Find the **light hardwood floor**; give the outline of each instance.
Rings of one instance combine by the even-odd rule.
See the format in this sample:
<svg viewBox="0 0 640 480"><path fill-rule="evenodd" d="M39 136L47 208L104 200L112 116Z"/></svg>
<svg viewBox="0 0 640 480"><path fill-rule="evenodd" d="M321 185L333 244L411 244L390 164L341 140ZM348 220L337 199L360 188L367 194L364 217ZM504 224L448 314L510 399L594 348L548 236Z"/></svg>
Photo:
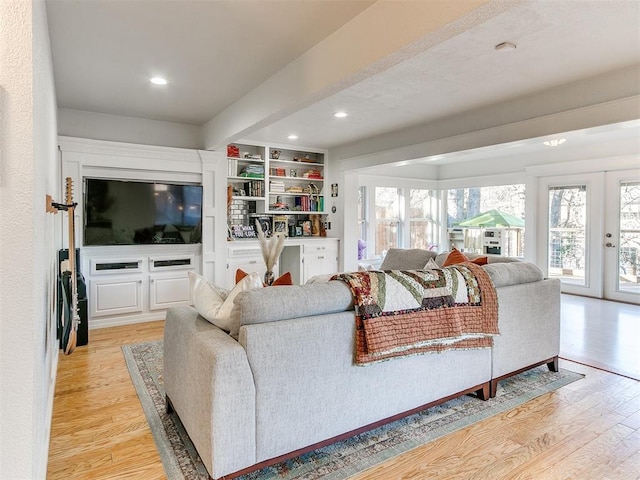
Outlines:
<svg viewBox="0 0 640 480"><path fill-rule="evenodd" d="M640 381L561 359L560 367L587 374L584 379L542 396L510 411L490 418L399 456L356 476L351 480L422 479L549 479L640 480ZM60 356L55 398L48 471L48 479L159 479L166 478L148 425L127 371L120 345L162 338L163 322L142 324L90 331L90 344L79 348L70 356Z"/></svg>

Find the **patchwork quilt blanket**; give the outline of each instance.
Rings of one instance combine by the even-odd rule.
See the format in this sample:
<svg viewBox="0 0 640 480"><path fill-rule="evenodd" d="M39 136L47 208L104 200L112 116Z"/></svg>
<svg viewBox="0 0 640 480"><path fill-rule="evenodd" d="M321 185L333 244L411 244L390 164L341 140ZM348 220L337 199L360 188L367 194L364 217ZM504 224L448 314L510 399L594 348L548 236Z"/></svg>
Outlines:
<svg viewBox="0 0 640 480"><path fill-rule="evenodd" d="M354 272L335 275L332 279L345 282L350 288L354 297L356 320L356 344L355 363L361 366L395 357L454 349L488 348L492 346L494 335L498 334L498 310L497 295L491 279L482 267L467 262L439 269L403 271L398 270Z"/></svg>

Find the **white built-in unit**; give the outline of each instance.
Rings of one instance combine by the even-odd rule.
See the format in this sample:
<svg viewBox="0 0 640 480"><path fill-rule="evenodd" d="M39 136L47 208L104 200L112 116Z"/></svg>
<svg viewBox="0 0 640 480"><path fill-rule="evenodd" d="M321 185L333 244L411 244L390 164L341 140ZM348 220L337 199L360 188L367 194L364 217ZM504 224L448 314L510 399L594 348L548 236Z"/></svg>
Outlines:
<svg viewBox="0 0 640 480"><path fill-rule="evenodd" d="M279 260L274 269L275 278L280 274L287 272L291 273L293 284L303 284L314 276L338 272L339 244L339 239L323 237L305 237L301 238L288 238ZM263 276L266 268L258 242L245 240L241 241L230 242L228 249L228 261L227 288L233 288L236 271L240 269L248 273L256 272Z"/></svg>
<svg viewBox="0 0 640 480"><path fill-rule="evenodd" d="M117 143L60 136L63 184L66 177L71 177L75 186L76 243L80 248L81 270L87 284L89 328L101 327L163 319L167 308L190 303L188 272L196 272L218 285L233 288L237 268L263 275L266 269L257 238L228 240L234 210L239 221L250 226L258 216L273 225L296 226L304 222L314 222L314 235L287 238L284 251L273 273L291 272L294 283L303 283L314 275L338 272L338 239L319 236L316 227L322 216L325 203L326 151L310 149L301 151L271 146L237 144L237 156L231 156L226 152L207 151ZM90 245L92 240L83 238L86 220L84 187L88 179L202 186L201 243L174 243L187 235L182 231L163 232L157 243L147 244L110 244ZM87 236L98 237L115 230L97 221L87 225ZM133 198L126 207L134 211L143 207L140 202ZM68 244L65 227L63 244Z"/></svg>
<svg viewBox="0 0 640 480"><path fill-rule="evenodd" d="M194 253L149 255L143 254L128 256L119 256L117 252L99 252L94 249L84 249L83 270L89 291L89 318L93 328L100 326L108 326L139 321L155 320L163 318L165 309L173 306L190 304L190 297L188 271L197 272L196 261L201 255Z"/></svg>
<svg viewBox="0 0 640 480"><path fill-rule="evenodd" d="M321 215L325 213L326 180L326 151L309 149L295 150L263 145L250 145L237 143L227 146L227 183L230 190L229 222L231 235L236 238L244 238L244 226L251 230L255 217L260 216L286 215L290 217L288 223L295 224L311 215Z"/></svg>
<svg viewBox="0 0 640 480"><path fill-rule="evenodd" d="M202 273L210 280L222 284L226 281L226 202L225 198L227 171L224 153L98 141L66 137L60 137L63 182L67 176L73 179L75 200L78 204L75 211L76 243L80 248L81 270L87 284L89 328L101 327L163 319L167 308L190 303L188 272ZM84 239L86 215L84 186L86 179L97 179L164 184L190 185L202 187L201 243L173 243L166 235L153 244L110 244L90 245L91 241ZM145 207L133 198L127 208L134 212ZM99 227L86 230L93 235L101 234ZM65 237L62 244L68 244L64 227Z"/></svg>

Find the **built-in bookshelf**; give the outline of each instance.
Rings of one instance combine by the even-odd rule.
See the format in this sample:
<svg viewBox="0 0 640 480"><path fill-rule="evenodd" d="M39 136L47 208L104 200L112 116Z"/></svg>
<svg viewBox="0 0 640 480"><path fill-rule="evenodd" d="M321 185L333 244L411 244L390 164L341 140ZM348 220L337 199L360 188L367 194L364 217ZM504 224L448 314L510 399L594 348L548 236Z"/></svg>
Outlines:
<svg viewBox="0 0 640 480"><path fill-rule="evenodd" d="M252 238L256 235L252 230L256 218L266 228L266 222L271 222L270 233L276 230L284 231L292 237L299 232L302 237L309 229L308 221L312 226L312 234L317 234L318 216L325 214L325 178L326 174L325 153L320 151L305 151L262 146L239 144L232 144L227 147L228 179L228 212L230 235L235 238Z"/></svg>

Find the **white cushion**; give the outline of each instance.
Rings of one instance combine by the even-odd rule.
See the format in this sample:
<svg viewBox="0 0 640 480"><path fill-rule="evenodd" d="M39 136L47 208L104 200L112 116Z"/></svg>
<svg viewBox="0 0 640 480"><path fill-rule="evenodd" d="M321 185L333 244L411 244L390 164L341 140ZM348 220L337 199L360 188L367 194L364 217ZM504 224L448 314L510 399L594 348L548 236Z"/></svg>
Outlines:
<svg viewBox="0 0 640 480"><path fill-rule="evenodd" d="M212 283L208 282L206 278L193 272L188 272L189 277L191 301L200 315L212 323L218 312L228 295L228 291Z"/></svg>
<svg viewBox="0 0 640 480"><path fill-rule="evenodd" d="M434 259L435 258L430 258L426 265L425 265L424 269L432 270L433 269L441 269L441 268L436 262Z"/></svg>
<svg viewBox="0 0 640 480"><path fill-rule="evenodd" d="M240 292L264 287L260 275L254 272L246 276L229 292L208 281L203 277L192 272L189 273L191 292L191 298L195 308L201 316L211 323L224 330L229 332L232 336L237 337L239 330L239 311L235 308L234 301L236 297Z"/></svg>

